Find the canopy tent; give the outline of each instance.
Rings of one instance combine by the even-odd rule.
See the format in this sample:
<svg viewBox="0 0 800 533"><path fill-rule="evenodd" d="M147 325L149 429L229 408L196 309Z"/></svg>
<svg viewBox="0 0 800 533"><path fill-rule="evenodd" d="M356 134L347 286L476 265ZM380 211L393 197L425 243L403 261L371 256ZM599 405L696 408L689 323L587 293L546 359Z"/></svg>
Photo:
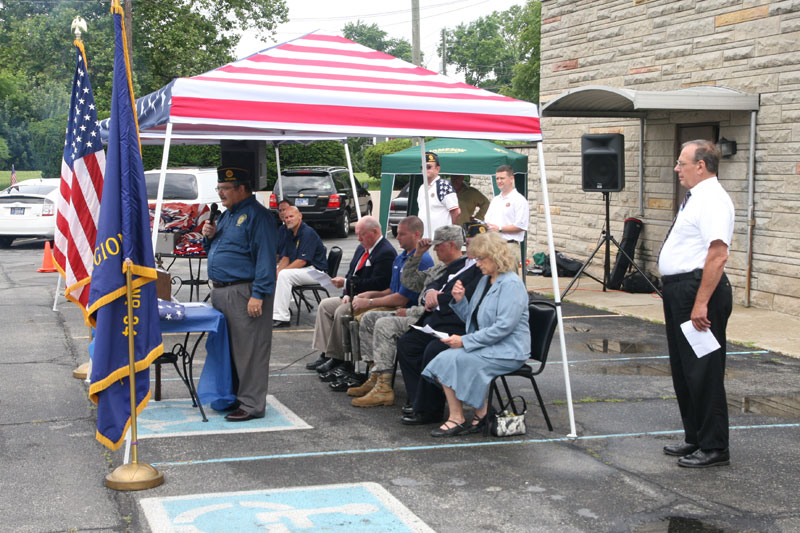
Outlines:
<svg viewBox="0 0 800 533"><path fill-rule="evenodd" d="M215 142L224 138L275 140L321 138L333 136L378 136L405 137L420 136L535 141L542 140L537 106L477 88L363 46L339 36L311 33L194 77L177 79L159 92L146 96L148 108L163 108L151 122L142 121L141 139L163 140L165 148L162 160L162 182L166 169L169 147L173 137L185 142ZM563 367L572 435L575 429L557 278L553 276L554 294L557 305ZM542 144L538 143L539 163L552 270L556 271ZM419 154L420 173L424 167L424 141ZM145 109L145 102L139 99L136 109ZM351 169L351 185L355 188Z"/></svg>
<svg viewBox="0 0 800 533"><path fill-rule="evenodd" d="M528 157L488 141L480 140L444 138L426 142L426 150L438 154L442 174L473 175L487 175L492 176L495 195L498 191L494 178L495 170L502 165L510 165L514 171L517 187L527 198L527 181ZM385 233L388 223L388 213L391 200L391 193L396 175L412 175L418 177L409 189L409 207L413 208L416 198L416 190L421 183L421 172L418 147L411 147L399 152L382 156L381 175L381 224Z"/></svg>

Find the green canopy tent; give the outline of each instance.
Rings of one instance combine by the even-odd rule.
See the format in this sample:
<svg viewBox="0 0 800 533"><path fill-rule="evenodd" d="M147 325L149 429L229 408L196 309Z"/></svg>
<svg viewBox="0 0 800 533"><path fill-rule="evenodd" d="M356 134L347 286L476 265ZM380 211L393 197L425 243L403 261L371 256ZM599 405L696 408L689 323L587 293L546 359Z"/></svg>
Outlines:
<svg viewBox="0 0 800 533"><path fill-rule="evenodd" d="M491 142L482 140L440 138L425 143L426 150L438 154L442 175L491 175L495 194L499 193L494 176L496 169L502 165L510 165L514 171L516 188L527 198L528 189L527 185L528 157L510 150ZM416 199L418 189L422 183L422 177L420 173L421 159L419 147L412 147L396 153L382 156L381 177L381 198L380 221L385 235L388 227L388 213L396 175L410 175L412 180L409 189L409 213L413 214L417 213Z"/></svg>
<svg viewBox="0 0 800 533"><path fill-rule="evenodd" d="M495 179L495 170L502 165L510 165L514 172L516 189L527 198L528 194L528 157L488 141L480 140L440 138L425 143L426 150L438 154L442 175L491 175L494 194L500 194ZM417 214L419 210L417 203L417 191L422 184L420 148L415 146L396 153L382 156L381 177L381 199L380 220L384 235L387 231L392 188L397 175L410 175L408 206L408 214ZM523 262L526 255L527 242L523 241L521 251ZM522 267L523 279L526 272Z"/></svg>

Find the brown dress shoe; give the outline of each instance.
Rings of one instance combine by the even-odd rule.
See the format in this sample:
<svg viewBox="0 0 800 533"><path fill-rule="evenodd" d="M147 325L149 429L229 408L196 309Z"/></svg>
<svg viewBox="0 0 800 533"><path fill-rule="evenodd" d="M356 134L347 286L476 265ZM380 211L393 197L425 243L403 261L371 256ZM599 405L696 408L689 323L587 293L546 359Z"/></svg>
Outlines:
<svg viewBox="0 0 800 533"><path fill-rule="evenodd" d="M240 408L239 408L225 416L225 420L232 422L241 422L246 421L257 418L259 418L247 412Z"/></svg>

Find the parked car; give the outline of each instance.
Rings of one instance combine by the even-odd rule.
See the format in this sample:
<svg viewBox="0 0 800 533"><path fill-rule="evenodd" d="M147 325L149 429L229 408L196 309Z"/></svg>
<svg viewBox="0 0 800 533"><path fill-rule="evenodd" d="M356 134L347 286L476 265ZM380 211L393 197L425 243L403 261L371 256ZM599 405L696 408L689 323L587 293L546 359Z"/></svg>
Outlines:
<svg viewBox="0 0 800 533"><path fill-rule="evenodd" d="M408 206L409 184L406 184L401 190L397 197L392 200L390 204L389 215L389 223L393 236L397 237L397 229L400 221L407 216Z"/></svg>
<svg viewBox="0 0 800 533"><path fill-rule="evenodd" d="M357 214L348 169L343 167L304 166L306 167L292 167L282 170L280 179L274 186L269 202L269 208L277 214L279 186L282 186L283 197L299 209L303 216L303 221L318 230L332 228L340 239L348 236L352 222L356 222ZM356 179L357 196L362 216L371 214L373 207L370 194Z"/></svg>
<svg viewBox="0 0 800 533"><path fill-rule="evenodd" d="M194 204L209 204L213 202L219 202L219 196L216 191L217 183L217 170L212 168L184 167L168 168L165 177L165 183L163 197L164 202ZM160 169L156 169L145 172L145 176L148 200L152 203L156 201L157 197L160 174Z"/></svg>
<svg viewBox="0 0 800 533"><path fill-rule="evenodd" d="M41 237L50 239L54 238L56 218L56 202L59 194L60 178L52 179L35 179L25 180L0 192L0 247L9 247L16 238L28 238Z"/></svg>

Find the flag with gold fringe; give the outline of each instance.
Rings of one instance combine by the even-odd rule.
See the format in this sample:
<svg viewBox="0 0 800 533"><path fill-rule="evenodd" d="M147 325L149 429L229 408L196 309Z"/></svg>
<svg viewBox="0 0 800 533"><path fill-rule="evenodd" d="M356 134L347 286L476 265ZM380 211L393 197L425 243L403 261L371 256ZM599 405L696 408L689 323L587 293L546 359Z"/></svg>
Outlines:
<svg viewBox="0 0 800 533"><path fill-rule="evenodd" d="M54 264L66 281L65 297L80 307L86 319L93 262L93 252L96 237L106 160L99 132L99 123L83 43L79 38L74 41L76 51L76 61L61 169L60 193L58 198L53 248Z"/></svg>
<svg viewBox="0 0 800 533"><path fill-rule="evenodd" d="M149 215L144 174L124 30L123 11L116 0L112 7L115 30L115 48L111 113L105 177L94 255L94 265L89 300L90 321L97 328L89 396L98 406L96 439L109 448L117 449L122 443L131 418L128 335L134 335L136 402L137 415L143 410L150 397L149 366L163 351L155 285L156 275L152 245L149 235ZM126 257L132 260L133 290L131 301L134 312L133 324L127 322Z"/></svg>

